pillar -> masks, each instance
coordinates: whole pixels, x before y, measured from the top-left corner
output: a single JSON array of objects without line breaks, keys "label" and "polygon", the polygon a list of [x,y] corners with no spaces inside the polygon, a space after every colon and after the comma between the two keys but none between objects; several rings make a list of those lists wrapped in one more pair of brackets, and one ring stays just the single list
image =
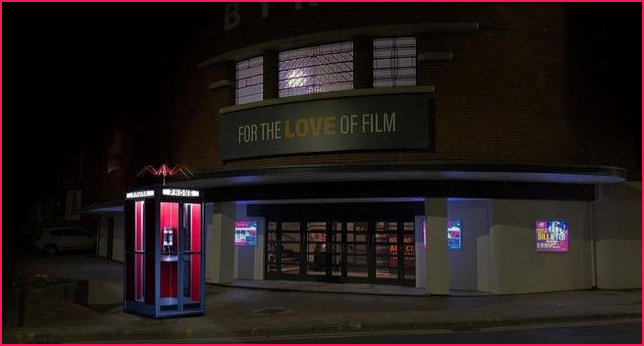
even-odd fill
[{"label": "pillar", "polygon": [[449,259],[447,247],[447,198],[425,198],[426,233],[427,246],[426,253],[426,293],[431,294],[445,295],[449,294]]},{"label": "pillar", "polygon": [[234,239],[234,228],[236,208],[235,202],[225,202],[221,203],[207,203],[206,209],[206,283],[232,283],[234,280],[234,266],[235,262]]},{"label": "pillar", "polygon": [[423,226],[425,219],[424,214],[419,216],[415,216],[415,242],[416,268],[416,288],[425,288],[426,286],[427,263],[426,256],[425,235],[425,231]]},{"label": "pillar", "polygon": [[278,98],[279,92],[279,65],[278,52],[276,51],[270,50],[263,53],[263,100],[266,100],[274,98]]},{"label": "pillar", "polygon": [[264,217],[255,218],[258,222],[258,226],[257,243],[255,248],[254,267],[253,280],[264,280],[265,269],[264,252],[265,232],[261,231],[266,229],[266,221]]},{"label": "pillar", "polygon": [[368,37],[359,37],[354,40],[354,89],[372,88],[373,82],[373,39]]}]

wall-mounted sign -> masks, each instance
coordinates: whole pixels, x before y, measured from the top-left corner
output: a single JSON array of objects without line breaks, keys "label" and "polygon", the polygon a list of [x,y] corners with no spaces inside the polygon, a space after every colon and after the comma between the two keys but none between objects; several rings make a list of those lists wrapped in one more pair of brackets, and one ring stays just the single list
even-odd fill
[{"label": "wall-mounted sign", "polygon": [[126,193],[126,199],[142,198],[153,197],[154,197],[154,191],[152,190],[146,190],[144,191],[135,191]]},{"label": "wall-mounted sign", "polygon": [[195,190],[179,189],[162,189],[162,194],[166,196],[189,197],[199,197],[199,191]]},{"label": "wall-mounted sign", "polygon": [[548,220],[538,220],[536,223],[536,251],[541,252],[567,252],[569,248],[569,238],[568,225],[566,221]]},{"label": "wall-mounted sign", "polygon": [[433,106],[429,92],[402,94],[357,95],[330,99],[321,99],[272,105],[223,113],[220,118],[220,159],[227,160],[263,156],[306,153],[384,149],[425,149],[430,147],[430,122]]},{"label": "wall-mounted sign", "polygon": [[448,220],[447,227],[447,244],[449,250],[462,250],[462,245],[461,237],[462,225],[461,220]]},{"label": "wall-mounted sign", "polygon": [[[224,7],[224,14],[223,19],[224,27],[224,31],[228,31],[238,26],[242,20],[242,14],[239,3],[227,3]],[[248,4],[243,4],[246,8],[246,16],[250,16],[248,12],[252,11],[261,13],[261,19],[270,17],[269,2],[264,3]],[[295,2],[292,7],[296,10],[301,10],[304,4],[308,4],[308,7],[314,8],[318,6],[318,2]],[[282,10],[280,14],[284,14],[284,10]],[[249,22],[256,24],[254,20]]]},{"label": "wall-mounted sign", "polygon": [[235,246],[255,246],[257,239],[257,230],[258,226],[256,221],[235,221]]}]

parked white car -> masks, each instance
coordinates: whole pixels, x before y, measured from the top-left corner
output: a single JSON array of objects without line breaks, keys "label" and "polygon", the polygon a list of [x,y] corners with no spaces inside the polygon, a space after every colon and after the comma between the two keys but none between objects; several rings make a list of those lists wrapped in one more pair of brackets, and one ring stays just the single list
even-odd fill
[{"label": "parked white car", "polygon": [[90,250],[95,248],[96,244],[96,236],[88,231],[76,228],[64,227],[42,229],[42,231],[35,239],[32,243],[33,247],[40,251],[43,251],[45,255],[52,256],[60,251],[73,250]]}]

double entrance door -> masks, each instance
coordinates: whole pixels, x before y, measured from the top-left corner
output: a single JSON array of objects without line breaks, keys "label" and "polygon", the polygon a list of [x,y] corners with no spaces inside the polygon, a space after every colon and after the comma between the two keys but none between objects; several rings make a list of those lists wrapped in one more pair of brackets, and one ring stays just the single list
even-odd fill
[{"label": "double entrance door", "polygon": [[360,282],[387,283],[403,285],[415,285],[415,253],[414,222],[410,219],[389,220],[339,221],[272,221],[268,218],[266,233],[266,275],[267,279],[279,279],[312,280],[335,282]]}]

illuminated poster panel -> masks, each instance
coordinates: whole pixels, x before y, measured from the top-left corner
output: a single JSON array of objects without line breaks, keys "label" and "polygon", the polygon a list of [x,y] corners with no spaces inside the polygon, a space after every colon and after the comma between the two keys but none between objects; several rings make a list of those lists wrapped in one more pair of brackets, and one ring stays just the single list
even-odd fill
[{"label": "illuminated poster panel", "polygon": [[423,237],[423,249],[425,249],[427,248],[426,233],[426,218],[423,218],[423,225],[422,229]]},{"label": "illuminated poster panel", "polygon": [[258,226],[256,221],[236,221],[235,226],[235,246],[255,246],[257,237],[257,230]]},{"label": "illuminated poster panel", "polygon": [[462,250],[462,245],[461,237],[462,225],[461,220],[448,220],[447,225],[447,244],[449,250]]},{"label": "illuminated poster panel", "polygon": [[569,248],[569,238],[568,225],[566,221],[550,220],[547,221],[543,220],[538,220],[536,223],[536,251],[541,252],[567,252]]}]

